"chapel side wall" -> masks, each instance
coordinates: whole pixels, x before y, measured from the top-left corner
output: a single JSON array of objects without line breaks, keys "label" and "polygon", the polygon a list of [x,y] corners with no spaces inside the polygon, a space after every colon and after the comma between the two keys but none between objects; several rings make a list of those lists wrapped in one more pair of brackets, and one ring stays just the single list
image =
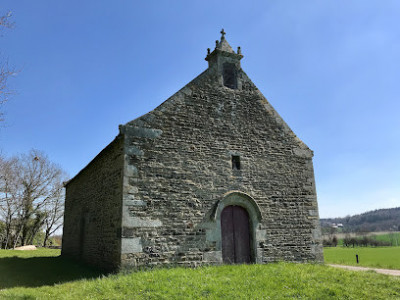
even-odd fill
[{"label": "chapel side wall", "polygon": [[62,249],[62,255],[71,257],[105,270],[110,271],[118,269],[120,264],[120,246],[122,183],[123,155],[123,139],[120,135],[110,144],[74,178],[66,185],[66,193],[64,227]]},{"label": "chapel side wall", "polygon": [[[281,260],[302,262],[311,261],[323,262],[312,158],[312,153],[282,122],[253,84],[246,77],[244,73],[240,89],[234,90],[214,85],[217,81],[210,76],[202,82],[192,82],[159,108],[137,120],[125,126],[125,185],[122,230],[122,264],[127,267],[158,264],[173,264],[193,266],[200,264],[222,264],[221,235],[218,216],[213,218],[212,213],[228,191],[240,191],[249,195],[257,202],[262,215],[262,221],[253,221],[253,234],[252,249],[255,262],[264,263]],[[239,155],[241,159],[241,171],[232,170],[232,155]]]}]

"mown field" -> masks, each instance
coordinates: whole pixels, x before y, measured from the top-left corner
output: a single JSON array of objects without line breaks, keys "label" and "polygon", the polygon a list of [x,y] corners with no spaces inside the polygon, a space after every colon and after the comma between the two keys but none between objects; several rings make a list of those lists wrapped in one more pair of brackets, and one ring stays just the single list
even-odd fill
[{"label": "mown field", "polygon": [[[360,266],[380,268],[395,269],[400,269],[400,247],[357,247],[355,248],[338,246],[336,247],[324,247],[324,253],[325,263],[338,264]],[[359,257],[359,264],[356,263],[356,258],[357,253]]]},{"label": "mown field", "polygon": [[268,299],[298,298],[327,299],[331,298],[354,299],[381,299],[400,298],[400,278],[377,274],[373,272],[353,272],[334,268],[322,265],[304,264],[276,263],[265,265],[245,265],[209,267],[204,267],[193,269],[175,268],[136,272],[125,274],[103,276],[92,270],[58,257],[59,250],[44,250],[20,252],[9,250],[0,250],[0,299],[205,299]]},{"label": "mown field", "polygon": [[399,232],[395,232],[393,233],[389,233],[377,235],[374,235],[374,238],[381,241],[389,242],[393,244],[393,246],[400,246],[400,234]]}]

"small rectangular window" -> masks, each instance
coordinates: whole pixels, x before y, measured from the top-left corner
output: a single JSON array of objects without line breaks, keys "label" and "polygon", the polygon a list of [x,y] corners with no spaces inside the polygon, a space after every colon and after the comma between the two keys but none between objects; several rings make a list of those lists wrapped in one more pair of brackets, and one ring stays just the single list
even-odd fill
[{"label": "small rectangular window", "polygon": [[232,155],[232,169],[235,170],[240,170],[240,156],[234,155]]}]

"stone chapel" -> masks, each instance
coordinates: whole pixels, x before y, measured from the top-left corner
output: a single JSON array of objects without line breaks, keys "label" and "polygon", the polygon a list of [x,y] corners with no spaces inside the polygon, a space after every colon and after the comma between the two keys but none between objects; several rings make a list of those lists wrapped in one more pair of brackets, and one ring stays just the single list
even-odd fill
[{"label": "stone chapel", "polygon": [[212,53],[208,48],[206,59],[209,68],[152,111],[119,127],[119,135],[66,185],[66,194],[62,254],[109,271],[155,265],[173,265],[196,266],[205,264],[266,263],[282,260],[300,262],[323,262],[320,227],[312,158],[314,154],[291,130],[241,68],[242,53],[240,47],[235,52],[228,43],[223,32]]}]

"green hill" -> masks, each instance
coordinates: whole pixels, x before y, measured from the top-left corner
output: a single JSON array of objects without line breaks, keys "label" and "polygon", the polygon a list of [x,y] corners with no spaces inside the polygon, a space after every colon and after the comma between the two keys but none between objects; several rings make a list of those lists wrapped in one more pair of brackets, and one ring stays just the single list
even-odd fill
[{"label": "green hill", "polygon": [[327,228],[331,228],[332,224],[343,224],[343,232],[366,232],[389,231],[400,231],[400,207],[395,208],[375,210],[352,216],[347,216],[343,218],[321,218],[320,220],[323,231],[326,231]]}]

